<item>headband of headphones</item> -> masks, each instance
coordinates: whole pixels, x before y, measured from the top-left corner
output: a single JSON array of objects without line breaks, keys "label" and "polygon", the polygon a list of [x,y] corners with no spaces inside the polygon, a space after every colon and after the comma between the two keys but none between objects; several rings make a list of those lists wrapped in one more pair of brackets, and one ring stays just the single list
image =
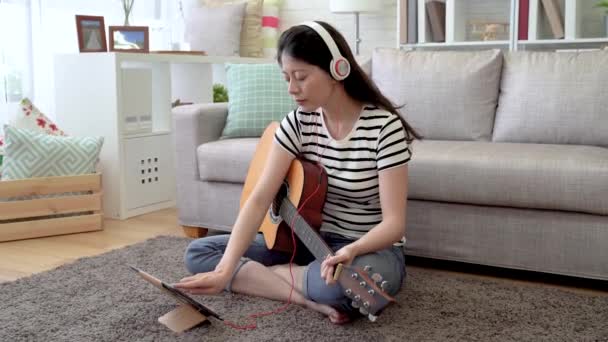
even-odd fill
[{"label": "headband of headphones", "polygon": [[332,60],[330,63],[330,72],[333,78],[340,81],[345,79],[349,75],[350,71],[350,64],[347,59],[342,56],[339,51],[338,47],[333,39],[327,30],[323,26],[316,22],[312,21],[308,21],[301,24],[302,25],[309,27],[315,31],[322,39],[325,43],[329,50],[332,56]]}]

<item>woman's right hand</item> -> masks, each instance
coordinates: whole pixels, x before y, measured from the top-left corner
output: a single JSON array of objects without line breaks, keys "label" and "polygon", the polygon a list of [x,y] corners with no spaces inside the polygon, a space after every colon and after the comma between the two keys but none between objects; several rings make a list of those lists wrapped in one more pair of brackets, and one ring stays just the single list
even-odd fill
[{"label": "woman's right hand", "polygon": [[187,293],[194,294],[205,294],[209,295],[218,294],[223,290],[224,290],[229,280],[229,275],[226,275],[225,272],[215,270],[210,272],[200,273],[182,279],[177,283],[173,285],[173,286]]}]

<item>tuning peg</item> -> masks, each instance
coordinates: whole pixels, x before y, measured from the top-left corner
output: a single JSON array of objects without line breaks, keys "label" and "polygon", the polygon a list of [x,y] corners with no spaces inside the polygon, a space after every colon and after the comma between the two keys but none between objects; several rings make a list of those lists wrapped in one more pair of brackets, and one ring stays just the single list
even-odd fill
[{"label": "tuning peg", "polygon": [[369,309],[370,305],[371,304],[367,301],[365,301],[364,303],[363,301],[363,306],[365,309]]},{"label": "tuning peg", "polygon": [[345,291],[346,296],[350,298],[352,297],[352,290],[349,288],[348,287]]},{"label": "tuning peg", "polygon": [[369,313],[364,307],[360,307],[359,310],[362,315],[364,315],[364,316],[369,314]]},{"label": "tuning peg", "polygon": [[380,286],[383,291],[387,291],[385,290],[387,289],[389,285],[388,281],[382,281],[380,285]]},{"label": "tuning peg", "polygon": [[358,284],[362,287],[366,287],[367,283],[364,281],[362,281]]},{"label": "tuning peg", "polygon": [[358,277],[357,273],[352,273],[351,276],[353,279],[357,279]]},{"label": "tuning peg", "polygon": [[371,271],[372,267],[369,265],[365,265],[367,266],[364,266],[363,270],[369,273]]},{"label": "tuning peg", "polygon": [[374,294],[375,296],[375,292],[374,289],[370,289],[369,288],[368,293],[373,296]]},{"label": "tuning peg", "polygon": [[372,315],[374,314],[368,314],[368,317],[369,321],[374,322],[377,320],[378,316]]},{"label": "tuning peg", "polygon": [[360,302],[361,298],[360,295],[355,295],[353,299],[354,299],[354,301]]},{"label": "tuning peg", "polygon": [[372,274],[371,278],[377,283],[378,283],[382,282],[383,278],[379,273],[376,273]]},{"label": "tuning peg", "polygon": [[353,308],[359,308],[360,306],[359,302],[355,300],[353,300],[351,304]]}]

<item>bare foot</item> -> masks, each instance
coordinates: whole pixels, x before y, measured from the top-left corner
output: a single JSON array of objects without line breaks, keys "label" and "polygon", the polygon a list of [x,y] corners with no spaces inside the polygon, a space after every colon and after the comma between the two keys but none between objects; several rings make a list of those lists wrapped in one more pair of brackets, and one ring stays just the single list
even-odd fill
[{"label": "bare foot", "polygon": [[320,304],[310,300],[306,300],[305,306],[308,308],[316,311],[326,315],[333,324],[341,325],[350,322],[350,317],[346,314],[341,312],[330,306],[324,304]]}]

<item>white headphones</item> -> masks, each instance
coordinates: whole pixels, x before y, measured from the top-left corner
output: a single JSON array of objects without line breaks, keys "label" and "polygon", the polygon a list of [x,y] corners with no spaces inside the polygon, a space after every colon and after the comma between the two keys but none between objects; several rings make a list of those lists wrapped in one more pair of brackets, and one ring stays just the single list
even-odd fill
[{"label": "white headphones", "polygon": [[332,38],[328,31],[321,25],[316,22],[312,21],[308,21],[301,24],[300,25],[308,26],[318,33],[318,34],[323,40],[329,49],[332,56],[332,59],[330,63],[330,73],[334,79],[339,81],[343,80],[349,76],[351,68],[349,61],[344,57],[340,53],[338,48],[335,42]]}]

